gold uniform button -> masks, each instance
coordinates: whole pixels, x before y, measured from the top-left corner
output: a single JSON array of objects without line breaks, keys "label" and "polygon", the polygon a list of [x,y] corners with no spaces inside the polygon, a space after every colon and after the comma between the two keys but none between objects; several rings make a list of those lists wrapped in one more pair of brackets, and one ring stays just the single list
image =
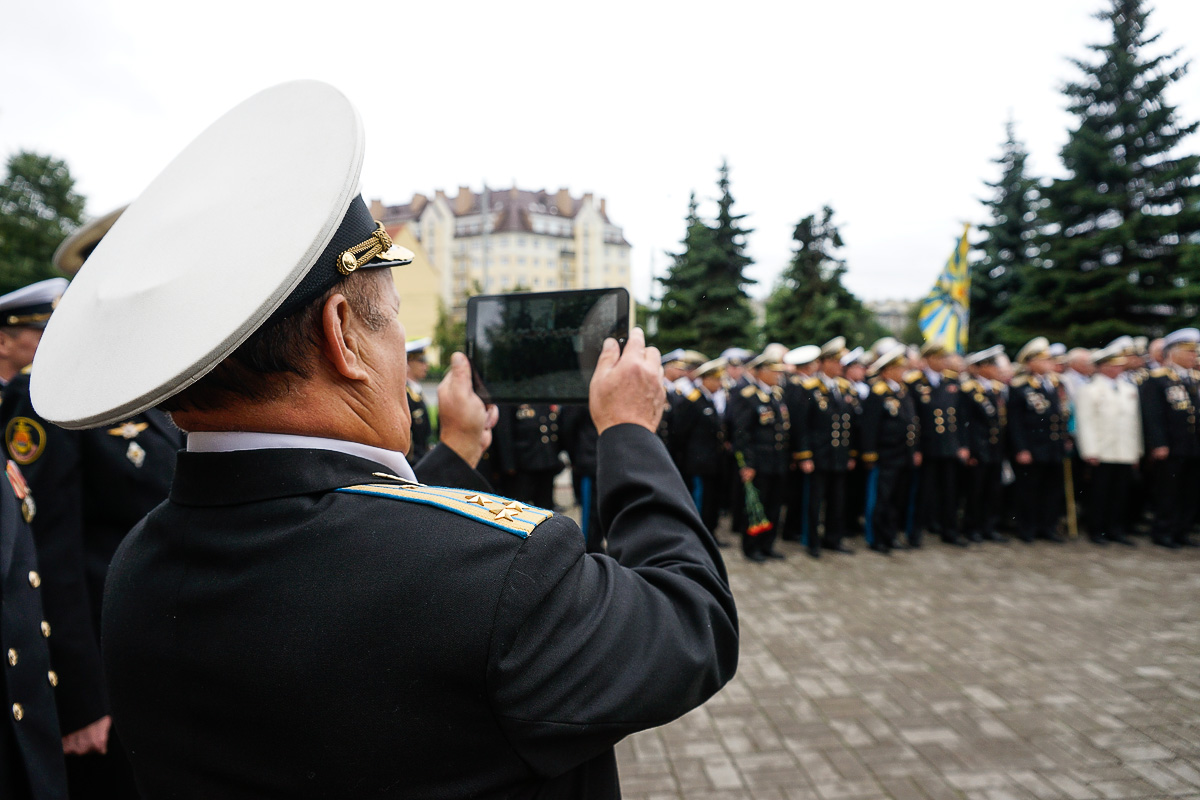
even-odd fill
[{"label": "gold uniform button", "polygon": [[21,721],[24,716],[24,710],[21,703],[13,703],[12,708],[12,714],[15,721]]},{"label": "gold uniform button", "polygon": [[58,683],[58,677],[56,671],[51,670],[47,672],[47,677],[49,684],[53,687],[57,687]]},{"label": "gold uniform button", "polygon": [[541,438],[541,442],[544,443],[548,443],[550,439],[546,436],[542,436]]},{"label": "gold uniform button", "polygon": [[9,648],[7,652],[7,659],[10,666],[16,666],[19,659],[17,650],[13,648]]},{"label": "gold uniform button", "polygon": [[48,622],[43,620],[41,623],[41,631],[44,638],[49,638],[51,631],[51,627]]},{"label": "gold uniform button", "polygon": [[546,433],[548,430],[547,426],[543,424],[543,425],[539,426],[539,429],[541,433]]},{"label": "gold uniform button", "polygon": [[31,570],[28,574],[28,579],[30,586],[36,589],[40,586],[41,582],[40,575],[35,571]]}]

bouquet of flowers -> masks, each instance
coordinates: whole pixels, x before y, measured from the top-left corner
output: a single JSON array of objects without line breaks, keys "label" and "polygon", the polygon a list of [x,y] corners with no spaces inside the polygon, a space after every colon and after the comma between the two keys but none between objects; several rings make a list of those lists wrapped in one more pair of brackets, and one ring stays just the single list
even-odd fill
[{"label": "bouquet of flowers", "polygon": [[[743,483],[745,498],[745,506],[747,517],[747,535],[756,536],[771,530],[774,526],[767,518],[757,490],[752,482]],[[736,453],[736,459],[739,469],[745,469],[744,459],[741,453]]]}]

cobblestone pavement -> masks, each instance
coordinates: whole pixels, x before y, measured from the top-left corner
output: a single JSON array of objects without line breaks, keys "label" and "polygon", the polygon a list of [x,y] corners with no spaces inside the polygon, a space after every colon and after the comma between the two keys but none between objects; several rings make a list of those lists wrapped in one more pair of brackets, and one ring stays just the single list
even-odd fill
[{"label": "cobblestone pavement", "polygon": [[923,549],[882,557],[857,544],[855,556],[825,554],[817,563],[786,542],[787,561],[755,566],[734,549],[725,550],[742,626],[740,664],[736,678],[706,705],[669,725],[633,736],[617,747],[626,800],[749,798],[786,800],[1071,798],[1200,798],[1200,550],[1166,551],[1141,540],[1137,548],[1096,547],[1088,542],[974,545],[965,551],[932,541]]}]

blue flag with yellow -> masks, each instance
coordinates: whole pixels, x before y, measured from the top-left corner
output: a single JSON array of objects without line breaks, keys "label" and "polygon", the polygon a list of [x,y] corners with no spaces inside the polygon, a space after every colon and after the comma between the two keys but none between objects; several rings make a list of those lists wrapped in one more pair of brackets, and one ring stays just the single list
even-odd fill
[{"label": "blue flag with yellow", "polygon": [[967,236],[971,227],[969,223],[964,225],[962,236],[930,293],[922,303],[919,318],[919,327],[926,342],[939,341],[951,352],[962,353],[966,351],[968,333],[970,276],[967,258],[970,245]]}]

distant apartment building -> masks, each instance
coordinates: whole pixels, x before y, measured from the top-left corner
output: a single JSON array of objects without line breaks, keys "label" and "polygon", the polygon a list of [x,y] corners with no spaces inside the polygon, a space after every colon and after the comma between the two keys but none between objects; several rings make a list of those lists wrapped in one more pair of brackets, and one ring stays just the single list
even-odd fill
[{"label": "distant apartment building", "polygon": [[909,323],[915,301],[903,300],[882,300],[880,301],[867,301],[865,305],[882,327],[895,337],[902,336]]},{"label": "distant apartment building", "polygon": [[438,189],[432,198],[417,193],[407,205],[385,206],[380,200],[372,200],[371,213],[392,232],[406,227],[412,230],[440,283],[440,297],[449,309],[459,310],[477,286],[487,293],[499,293],[519,287],[533,291],[620,286],[631,289],[631,247],[620,228],[608,219],[605,198],[596,199],[590,192],[574,198],[566,188],[553,193],[517,189],[488,191],[485,211],[483,194],[461,185],[455,198]]}]

